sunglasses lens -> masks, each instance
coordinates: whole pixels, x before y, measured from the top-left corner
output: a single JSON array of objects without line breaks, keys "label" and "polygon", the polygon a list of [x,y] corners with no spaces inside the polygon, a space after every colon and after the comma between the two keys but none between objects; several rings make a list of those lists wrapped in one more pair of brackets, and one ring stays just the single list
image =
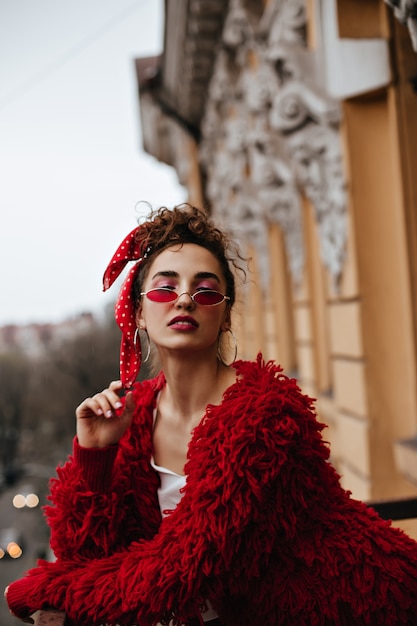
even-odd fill
[{"label": "sunglasses lens", "polygon": [[213,290],[207,290],[203,291],[200,291],[194,294],[194,299],[198,304],[207,306],[219,304],[224,300],[223,294]]},{"label": "sunglasses lens", "polygon": [[162,303],[171,302],[177,298],[177,294],[169,289],[161,288],[156,288],[148,291],[146,295],[148,299],[154,302]]}]

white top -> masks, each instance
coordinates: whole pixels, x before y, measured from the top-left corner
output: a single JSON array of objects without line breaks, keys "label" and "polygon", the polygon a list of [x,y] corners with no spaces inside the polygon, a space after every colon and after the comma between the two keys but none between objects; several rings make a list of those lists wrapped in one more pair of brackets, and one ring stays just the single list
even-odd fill
[{"label": "white top", "polygon": [[[161,513],[163,518],[176,508],[182,497],[180,490],[186,485],[186,476],[178,474],[162,466],[156,464],[152,455],[151,460],[151,466],[158,472],[160,479],[160,486],[158,489],[158,497]],[[204,622],[217,618],[217,614],[211,606],[209,602],[207,602],[208,609],[202,615]],[[157,409],[154,409],[154,425],[156,419]]]},{"label": "white top", "polygon": [[160,486],[158,489],[158,499],[161,512],[163,519],[170,511],[174,510],[181,499],[182,495],[180,491],[186,484],[186,475],[180,475],[162,466],[157,465],[152,456],[151,461],[151,466],[158,472],[160,479]]}]

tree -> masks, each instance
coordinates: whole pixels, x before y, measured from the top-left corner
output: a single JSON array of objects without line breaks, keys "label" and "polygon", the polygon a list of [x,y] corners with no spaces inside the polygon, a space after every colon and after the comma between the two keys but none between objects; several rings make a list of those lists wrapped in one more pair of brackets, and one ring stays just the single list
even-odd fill
[{"label": "tree", "polygon": [[19,472],[17,461],[17,452],[20,432],[24,417],[26,396],[25,387],[28,379],[29,365],[29,360],[23,353],[8,351],[0,355],[0,462],[3,469],[3,476],[7,483],[11,484],[17,479]]},{"label": "tree", "polygon": [[[53,464],[65,458],[70,450],[75,430],[75,409],[84,398],[91,396],[108,386],[109,382],[119,378],[119,353],[121,334],[113,315],[113,305],[107,310],[103,322],[93,321],[89,328],[62,342],[49,344],[41,361],[32,372],[24,424],[26,431],[33,433],[31,450],[21,450],[24,454],[49,460]],[[144,367],[141,373],[143,379],[149,375]]]},{"label": "tree", "polygon": [[[113,305],[110,305],[101,321],[87,315],[90,323],[64,340],[59,338],[59,327],[54,330],[54,325],[47,325],[48,337],[42,344],[43,351],[35,356],[29,356],[16,348],[0,355],[0,462],[11,475],[19,459],[21,465],[37,465],[52,469],[66,458],[71,449],[75,430],[75,409],[83,399],[94,394],[108,386],[109,382],[119,378],[119,354],[121,334],[113,316]],[[150,376],[145,364],[141,371],[142,379]]]}]

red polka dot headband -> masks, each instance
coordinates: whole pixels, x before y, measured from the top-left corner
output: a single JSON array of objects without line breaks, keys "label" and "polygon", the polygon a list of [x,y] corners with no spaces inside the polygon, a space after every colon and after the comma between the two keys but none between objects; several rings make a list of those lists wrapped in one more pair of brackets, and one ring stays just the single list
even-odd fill
[{"label": "red polka dot headband", "polygon": [[139,226],[129,233],[117,249],[106,269],[103,278],[103,291],[107,290],[114,282],[123,270],[129,261],[138,261],[131,269],[122,285],[115,307],[115,319],[122,332],[120,351],[120,378],[124,387],[130,389],[135,381],[140,368],[141,360],[141,352],[140,341],[136,339],[135,303],[133,296],[133,285],[140,266],[143,260],[142,247],[136,236],[141,227]]}]

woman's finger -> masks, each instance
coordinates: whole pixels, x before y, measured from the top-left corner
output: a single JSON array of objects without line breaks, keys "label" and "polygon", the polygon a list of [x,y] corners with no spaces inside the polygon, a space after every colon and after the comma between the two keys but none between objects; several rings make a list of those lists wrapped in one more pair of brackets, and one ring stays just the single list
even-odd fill
[{"label": "woman's finger", "polygon": [[122,385],[121,381],[114,381],[110,383],[109,387],[91,397],[86,399],[77,407],[76,412],[77,418],[87,418],[92,416],[92,414],[99,416],[103,415],[107,418],[112,417],[115,411],[121,408],[122,406],[118,392]]}]

